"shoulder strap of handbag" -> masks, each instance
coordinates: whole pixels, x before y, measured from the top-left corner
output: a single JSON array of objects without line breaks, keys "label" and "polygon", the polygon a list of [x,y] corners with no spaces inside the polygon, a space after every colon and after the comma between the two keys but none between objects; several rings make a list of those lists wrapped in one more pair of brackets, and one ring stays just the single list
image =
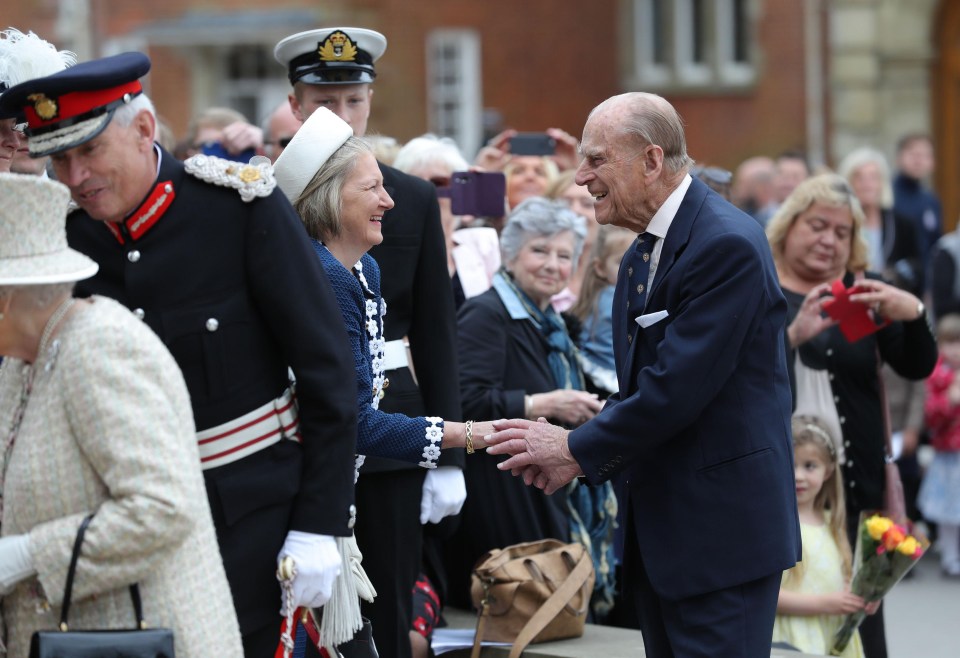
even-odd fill
[{"label": "shoulder strap of handbag", "polygon": [[[592,569],[592,560],[588,551],[584,550],[576,566],[562,583],[540,607],[520,631],[510,650],[509,658],[518,658],[527,646],[561,611],[588,580]],[[480,612],[471,658],[479,658],[487,609],[485,603]]]},{"label": "shoulder strap of handbag", "polygon": [[[879,342],[875,342],[875,356],[877,372],[878,392],[882,409],[884,429],[885,447],[885,461],[892,461],[891,424],[890,414],[887,400],[885,382],[883,374],[883,366],[884,362],[879,347]],[[866,277],[862,271],[855,274],[855,280],[860,280]]]},{"label": "shoulder strap of handbag", "polygon": [[[65,633],[68,629],[68,616],[72,595],[72,588],[77,564],[85,532],[93,518],[92,514],[85,517],[78,529],[71,556],[65,586],[59,629]],[[138,628],[142,630],[145,626],[142,611],[142,604],[139,592],[138,585],[135,583],[129,586]]]}]

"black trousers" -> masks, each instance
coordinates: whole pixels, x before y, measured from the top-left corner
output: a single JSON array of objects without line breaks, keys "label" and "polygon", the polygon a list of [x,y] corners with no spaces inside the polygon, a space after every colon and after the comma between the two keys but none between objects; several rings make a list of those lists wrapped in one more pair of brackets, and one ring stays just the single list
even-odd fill
[{"label": "black trousers", "polygon": [[636,543],[628,537],[625,553],[625,580],[623,585],[628,597],[632,594],[640,622],[646,657],[652,658],[766,658],[770,656],[773,628],[782,573],[778,572],[757,580],[720,590],[676,601],[663,599],[655,593]]},{"label": "black trousers", "polygon": [[395,658],[411,658],[409,632],[412,628],[412,591],[421,567],[423,533],[419,518],[423,484],[426,473],[424,469],[361,473],[356,488],[357,521],[354,530],[363,558],[363,567],[377,592],[375,603],[361,602],[361,613],[371,620],[375,642],[380,656]]}]

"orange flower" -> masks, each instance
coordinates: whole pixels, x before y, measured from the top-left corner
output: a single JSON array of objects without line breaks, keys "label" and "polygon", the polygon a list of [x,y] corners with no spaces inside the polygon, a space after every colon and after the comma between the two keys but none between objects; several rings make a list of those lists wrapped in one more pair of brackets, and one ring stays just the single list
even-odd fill
[{"label": "orange flower", "polygon": [[896,550],[901,543],[905,540],[906,536],[902,529],[895,524],[882,534],[881,541],[884,547],[888,551]]}]

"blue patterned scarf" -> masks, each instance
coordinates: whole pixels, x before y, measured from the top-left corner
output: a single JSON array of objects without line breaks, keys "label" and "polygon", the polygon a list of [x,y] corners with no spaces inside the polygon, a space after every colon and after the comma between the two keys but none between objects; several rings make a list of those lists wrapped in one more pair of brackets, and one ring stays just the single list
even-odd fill
[{"label": "blue patterned scarf", "polygon": [[557,389],[567,389],[584,390],[583,376],[577,364],[575,345],[569,336],[564,322],[558,313],[549,304],[544,312],[516,285],[512,276],[503,269],[498,273],[499,279],[506,285],[497,287],[501,298],[508,291],[520,303],[534,325],[542,334],[550,348],[548,361]]},{"label": "blue patterned scarf", "polygon": [[[617,501],[612,484],[607,482],[597,486],[585,485],[574,479],[567,488],[567,509],[571,541],[582,543],[590,552],[596,573],[596,582],[591,602],[591,611],[595,622],[602,622],[612,610],[616,586],[615,577],[614,529],[616,525]],[[583,390],[583,377],[576,358],[575,347],[567,332],[563,321],[550,305],[544,312],[517,286],[509,274],[502,270],[494,278],[494,287],[513,318],[525,317],[535,325],[545,338],[551,349],[548,360],[557,388]]]}]

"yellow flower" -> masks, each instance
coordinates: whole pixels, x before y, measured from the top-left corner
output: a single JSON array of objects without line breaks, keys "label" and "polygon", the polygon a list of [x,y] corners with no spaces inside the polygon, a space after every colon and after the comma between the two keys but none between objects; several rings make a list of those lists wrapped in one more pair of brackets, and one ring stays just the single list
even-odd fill
[{"label": "yellow flower", "polygon": [[876,541],[880,541],[884,533],[893,526],[893,522],[889,519],[878,515],[874,515],[868,519],[865,523],[866,528],[871,538]]},{"label": "yellow flower", "polygon": [[919,546],[918,541],[912,536],[907,536],[901,544],[896,548],[899,552],[907,556],[913,556],[916,552]]}]

